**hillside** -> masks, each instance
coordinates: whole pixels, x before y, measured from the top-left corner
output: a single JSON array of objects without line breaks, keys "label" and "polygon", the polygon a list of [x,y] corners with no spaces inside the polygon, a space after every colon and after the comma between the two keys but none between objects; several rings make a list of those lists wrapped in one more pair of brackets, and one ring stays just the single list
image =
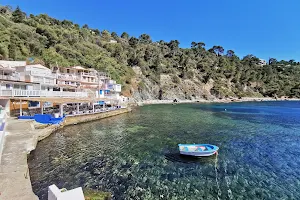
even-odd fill
[{"label": "hillside", "polygon": [[187,99],[237,97],[260,97],[264,96],[277,97],[286,96],[300,98],[300,65],[293,60],[280,62],[273,58],[269,60],[268,65],[260,66],[258,58],[253,55],[248,55],[241,59],[235,55],[234,51],[230,50],[225,51],[223,47],[217,45],[206,49],[204,42],[192,42],[191,48],[180,48],[178,40],[153,42],[148,34],[143,34],[137,38],[129,35],[125,32],[120,35],[103,30],[93,29],[86,25],[82,27],[68,20],[58,20],[50,17],[45,14],[35,15],[27,15],[18,8],[13,11],[9,6],[1,6],[0,11],[0,59],[11,60],[24,60],[34,56],[34,61],[49,67],[54,65],[65,66],[80,65],[106,71],[119,83],[123,84],[123,95],[132,96],[137,100],[148,99]]}]

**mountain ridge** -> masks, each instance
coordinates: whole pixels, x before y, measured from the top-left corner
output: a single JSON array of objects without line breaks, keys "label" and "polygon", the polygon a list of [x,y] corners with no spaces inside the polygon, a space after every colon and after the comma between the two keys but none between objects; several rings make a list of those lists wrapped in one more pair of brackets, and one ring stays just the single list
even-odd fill
[{"label": "mountain ridge", "polygon": [[167,42],[162,40],[154,42],[148,34],[143,34],[136,38],[125,32],[119,36],[114,32],[89,28],[89,25],[80,26],[68,20],[58,20],[45,14],[35,15],[28,15],[19,8],[13,10],[8,6],[0,6],[0,59],[11,60],[24,60],[34,56],[36,63],[40,63],[48,67],[56,65],[65,66],[80,65],[108,72],[112,78],[123,85],[123,95],[134,97],[137,101],[149,99],[208,99],[232,97],[280,97],[285,96],[293,98],[300,98],[300,63],[293,60],[287,61],[278,61],[274,58],[270,58],[267,64],[262,66],[260,59],[250,54],[241,59],[235,55],[234,50],[226,50],[221,46],[216,45],[206,50],[204,42],[191,42],[191,48],[180,48],[178,39]]}]

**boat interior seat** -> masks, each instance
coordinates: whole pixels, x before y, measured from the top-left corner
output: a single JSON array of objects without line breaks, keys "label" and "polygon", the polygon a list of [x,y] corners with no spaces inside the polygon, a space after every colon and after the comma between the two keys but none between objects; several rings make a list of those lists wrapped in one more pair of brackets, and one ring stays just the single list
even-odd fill
[{"label": "boat interior seat", "polygon": [[197,147],[195,151],[204,151],[208,150],[207,147],[203,146],[197,146]]}]

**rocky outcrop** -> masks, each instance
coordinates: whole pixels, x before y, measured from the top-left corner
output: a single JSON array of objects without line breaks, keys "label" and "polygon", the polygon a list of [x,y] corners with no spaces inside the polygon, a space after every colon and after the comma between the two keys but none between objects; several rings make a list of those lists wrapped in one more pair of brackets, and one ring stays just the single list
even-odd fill
[{"label": "rocky outcrop", "polygon": [[175,99],[182,100],[189,100],[208,99],[215,98],[210,92],[213,86],[214,81],[210,79],[206,84],[201,83],[195,79],[181,79],[175,75],[169,74],[161,74],[159,77],[159,83],[153,81],[149,78],[144,75],[139,67],[132,67],[135,73],[135,77],[132,79],[131,90],[132,97],[137,101],[150,100],[157,100],[155,99],[164,100],[171,100]]}]

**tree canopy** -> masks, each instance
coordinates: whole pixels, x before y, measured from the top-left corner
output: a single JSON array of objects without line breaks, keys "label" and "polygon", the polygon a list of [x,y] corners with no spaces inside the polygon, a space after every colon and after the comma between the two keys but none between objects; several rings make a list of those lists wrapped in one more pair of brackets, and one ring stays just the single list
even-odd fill
[{"label": "tree canopy", "polygon": [[[151,36],[145,33],[135,38],[124,31],[119,37],[117,33],[104,30],[92,29],[86,24],[82,27],[70,21],[55,19],[45,14],[27,16],[18,6],[14,11],[8,6],[1,6],[0,11],[0,59],[17,60],[25,60],[29,57],[34,57],[38,60],[43,61],[47,67],[57,64],[61,66],[80,65],[106,71],[127,89],[138,87],[140,91],[148,89],[142,84],[136,85],[132,80],[135,76],[132,67],[139,66],[143,75],[142,83],[151,83],[160,87],[159,97],[165,91],[160,81],[162,75],[169,75],[174,85],[183,84],[188,80],[197,85],[206,86],[211,84],[210,94],[220,98],[228,96],[236,97],[249,96],[279,96],[300,97],[300,64],[294,60],[279,61],[275,58],[270,58],[267,65],[261,67],[259,58],[250,54],[241,59],[235,55],[234,49],[225,50],[220,44],[206,50],[205,42],[191,42],[191,48],[180,48],[180,42],[176,39],[169,41],[152,41]],[[110,43],[113,38],[118,43]]]}]

